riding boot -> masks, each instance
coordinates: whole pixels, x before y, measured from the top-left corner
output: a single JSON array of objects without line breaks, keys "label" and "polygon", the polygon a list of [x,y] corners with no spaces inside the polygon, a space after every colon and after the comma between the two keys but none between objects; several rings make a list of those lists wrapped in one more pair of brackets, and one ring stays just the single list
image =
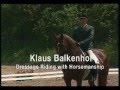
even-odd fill
[{"label": "riding boot", "polygon": [[97,74],[97,70],[95,69],[93,69],[91,70],[92,74],[92,79],[95,80],[96,80]]},{"label": "riding boot", "polygon": [[[97,74],[97,69],[91,69],[92,79],[92,80],[96,80]],[[94,61],[92,61],[92,65],[96,65]]]}]

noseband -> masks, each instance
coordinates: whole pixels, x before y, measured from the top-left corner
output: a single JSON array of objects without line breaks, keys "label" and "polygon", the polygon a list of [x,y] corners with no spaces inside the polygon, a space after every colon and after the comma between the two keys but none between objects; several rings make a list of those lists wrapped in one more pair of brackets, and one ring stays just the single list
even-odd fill
[{"label": "noseband", "polygon": [[[62,48],[64,49],[61,55],[67,54],[70,55],[72,54],[71,49],[67,48]],[[60,52],[60,46],[59,48],[60,44],[58,41],[57,45],[58,53]]]}]

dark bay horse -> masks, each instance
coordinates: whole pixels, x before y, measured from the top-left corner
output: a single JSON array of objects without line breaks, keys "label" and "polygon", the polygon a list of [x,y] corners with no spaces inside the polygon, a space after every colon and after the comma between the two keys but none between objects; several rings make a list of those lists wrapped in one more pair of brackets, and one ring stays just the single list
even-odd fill
[{"label": "dark bay horse", "polygon": [[[82,54],[82,53],[79,47],[76,45],[74,40],[69,36],[65,34],[58,34],[60,35],[55,35],[56,49],[57,53],[61,56],[65,54],[69,54],[73,56],[78,56]],[[107,82],[107,77],[109,69],[109,59],[107,54],[101,49],[92,49],[96,56],[98,57],[100,64],[104,66],[104,69],[101,70],[101,73],[98,73],[98,82],[99,86],[106,86]],[[71,86],[71,80],[76,80],[77,84],[77,86],[81,86],[82,84],[83,77],[85,73],[85,69],[62,69],[64,76],[64,78],[63,76],[65,82],[67,86]],[[64,62],[64,64],[68,65],[72,63],[74,65],[85,65],[85,62]],[[89,85],[91,86],[95,86],[94,80],[88,80]]]}]

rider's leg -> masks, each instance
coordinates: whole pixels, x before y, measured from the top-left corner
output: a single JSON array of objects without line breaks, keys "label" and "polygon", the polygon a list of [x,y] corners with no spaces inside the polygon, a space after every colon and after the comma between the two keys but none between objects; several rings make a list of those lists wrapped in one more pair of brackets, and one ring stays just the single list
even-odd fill
[{"label": "rider's leg", "polygon": [[[90,65],[94,65],[99,64],[99,60],[98,59],[94,54],[92,50],[88,50],[87,53],[89,54],[91,61]],[[93,78],[93,80],[95,80],[97,75],[97,69],[91,69],[92,74]]]},{"label": "rider's leg", "polygon": [[87,52],[89,55],[91,60],[92,60],[96,63],[94,64],[99,64],[99,61],[95,54],[94,54],[92,50],[88,50]]},{"label": "rider's leg", "polygon": [[[91,69],[92,79],[92,80],[96,80],[97,74],[97,69]],[[90,62],[89,66],[90,65],[96,65],[94,61]]]}]

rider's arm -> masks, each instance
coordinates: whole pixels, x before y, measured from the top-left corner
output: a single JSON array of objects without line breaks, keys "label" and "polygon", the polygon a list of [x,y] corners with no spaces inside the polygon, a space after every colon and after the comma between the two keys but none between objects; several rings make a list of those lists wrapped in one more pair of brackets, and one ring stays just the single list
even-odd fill
[{"label": "rider's arm", "polygon": [[92,26],[89,30],[89,34],[87,38],[84,40],[80,42],[80,44],[84,44],[88,42],[93,40],[94,34],[94,28]]}]

